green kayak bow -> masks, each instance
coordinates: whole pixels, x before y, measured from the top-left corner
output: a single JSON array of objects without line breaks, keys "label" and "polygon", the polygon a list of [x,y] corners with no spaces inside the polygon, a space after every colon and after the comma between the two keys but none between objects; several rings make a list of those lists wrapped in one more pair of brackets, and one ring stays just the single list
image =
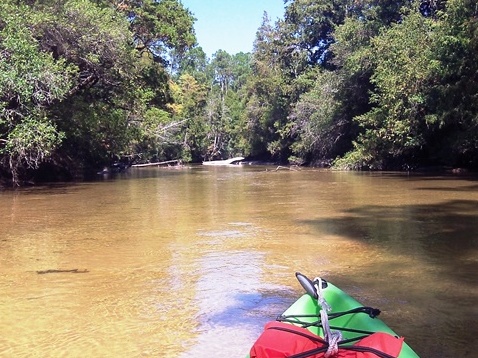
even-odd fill
[{"label": "green kayak bow", "polygon": [[389,327],[377,317],[381,313],[378,309],[364,306],[336,286],[320,278],[311,280],[300,273],[296,273],[296,277],[307,293],[302,296],[274,321],[267,324],[264,331],[251,349],[249,358],[302,358],[311,357],[316,358],[349,357],[366,358],[370,357],[389,358],[418,358],[417,354]]}]

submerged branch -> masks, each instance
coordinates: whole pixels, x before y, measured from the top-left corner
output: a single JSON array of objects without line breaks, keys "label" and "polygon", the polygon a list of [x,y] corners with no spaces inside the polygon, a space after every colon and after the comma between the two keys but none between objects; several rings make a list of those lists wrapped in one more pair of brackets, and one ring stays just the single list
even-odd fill
[{"label": "submerged branch", "polygon": [[39,274],[58,273],[85,273],[90,272],[86,269],[82,270],[78,269],[50,269],[46,270],[43,270],[35,271]]},{"label": "submerged branch", "polygon": [[299,170],[297,166],[294,165],[294,166],[287,167],[283,166],[279,166],[274,170],[270,170],[266,169],[266,171],[275,171],[284,170],[297,171]]}]

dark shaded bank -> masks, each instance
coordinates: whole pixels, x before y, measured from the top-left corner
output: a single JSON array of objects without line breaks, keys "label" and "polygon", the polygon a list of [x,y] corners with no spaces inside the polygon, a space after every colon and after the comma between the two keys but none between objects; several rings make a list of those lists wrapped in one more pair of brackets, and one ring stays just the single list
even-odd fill
[{"label": "dark shaded bank", "polygon": [[[148,163],[148,161],[144,161],[139,155],[121,157],[115,156],[109,161],[86,163],[70,160],[68,161],[58,158],[54,161],[42,163],[37,170],[29,169],[23,170],[21,173],[23,180],[16,183],[13,182],[11,173],[0,167],[0,189],[4,190],[9,188],[42,185],[48,183],[93,181],[101,179],[103,175],[113,176],[120,173],[126,172],[132,165]],[[296,169],[305,168],[321,168],[333,170],[332,160],[321,160],[300,164],[274,160],[268,156],[263,157],[247,157],[240,163],[244,165],[269,166],[282,169],[287,168],[292,168]],[[406,170],[393,170],[398,173],[411,173],[424,176],[433,175],[460,176],[465,177],[468,175],[475,175],[478,171],[474,168],[442,166],[429,165]],[[203,162],[194,162],[190,164],[200,164]],[[364,170],[371,172],[380,172],[382,171]]]}]

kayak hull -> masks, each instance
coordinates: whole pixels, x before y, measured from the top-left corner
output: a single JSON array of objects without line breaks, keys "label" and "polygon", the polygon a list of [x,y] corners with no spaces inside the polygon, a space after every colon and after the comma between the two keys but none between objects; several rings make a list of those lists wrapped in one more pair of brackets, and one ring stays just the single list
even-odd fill
[{"label": "kayak hull", "polygon": [[[343,315],[329,320],[330,326],[332,330],[343,328],[361,331],[389,333],[394,336],[399,336],[393,330],[377,317],[373,318],[365,313],[361,312]],[[308,294],[304,294],[283,313],[282,317],[287,317],[286,323],[295,324],[301,327],[304,322],[310,323],[317,322],[321,308],[317,300]],[[328,282],[327,287],[322,290],[326,303],[332,308],[329,312],[329,316],[339,312],[344,312],[364,306],[363,305],[340,289],[334,285]],[[419,357],[408,344],[404,342],[398,358],[417,358]],[[363,332],[359,332],[341,331],[343,340],[351,339],[363,336]],[[324,333],[321,327],[316,325],[307,327],[308,330],[317,335],[324,338]],[[311,315],[315,317],[302,317],[305,315]]]}]

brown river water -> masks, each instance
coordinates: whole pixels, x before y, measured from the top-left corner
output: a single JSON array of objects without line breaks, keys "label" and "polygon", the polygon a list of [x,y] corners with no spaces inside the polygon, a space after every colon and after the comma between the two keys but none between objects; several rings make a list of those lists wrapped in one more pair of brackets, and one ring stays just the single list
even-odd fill
[{"label": "brown river water", "polygon": [[131,169],[128,173],[94,182],[58,185],[0,192],[0,357],[244,357],[265,323],[287,308],[303,292],[293,274],[299,271],[311,277],[320,276],[334,283],[366,305],[382,309],[381,318],[405,339],[421,357],[478,357],[478,177],[421,176],[392,173],[356,173],[306,169],[298,171],[280,170],[270,167],[215,167],[195,166],[179,170],[151,168]]}]

